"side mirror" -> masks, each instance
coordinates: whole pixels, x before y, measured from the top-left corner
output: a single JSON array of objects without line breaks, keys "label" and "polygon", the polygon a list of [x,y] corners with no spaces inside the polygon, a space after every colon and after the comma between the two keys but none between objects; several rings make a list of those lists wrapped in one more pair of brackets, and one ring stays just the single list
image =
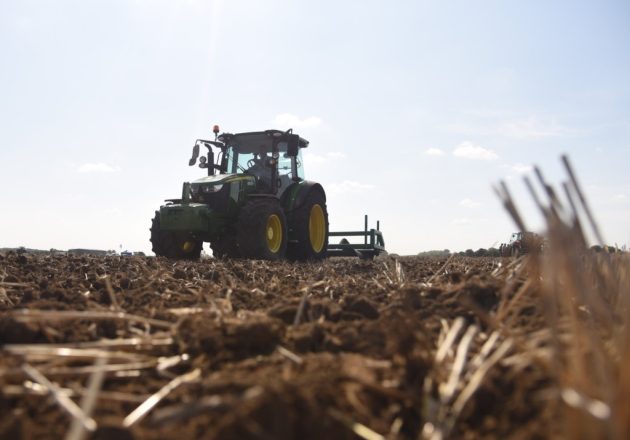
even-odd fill
[{"label": "side mirror", "polygon": [[191,196],[191,186],[189,182],[185,182],[183,185],[182,196],[182,200],[183,202],[187,202],[190,200]]},{"label": "side mirror", "polygon": [[199,145],[197,144],[195,144],[193,148],[191,160],[190,158],[189,162],[189,166],[194,166],[199,155]]},{"label": "side mirror", "polygon": [[288,134],[287,137],[287,154],[294,157],[298,155],[299,135],[295,134]]}]

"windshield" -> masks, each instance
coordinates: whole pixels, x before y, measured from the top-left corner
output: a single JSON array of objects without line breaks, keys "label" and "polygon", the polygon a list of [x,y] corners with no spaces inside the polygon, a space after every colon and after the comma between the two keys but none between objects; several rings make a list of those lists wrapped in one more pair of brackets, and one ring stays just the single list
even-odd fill
[{"label": "windshield", "polygon": [[[291,157],[285,153],[281,153],[278,162],[278,170],[280,176],[287,176],[291,179],[293,176],[291,170]],[[296,158],[297,166],[297,175],[300,179],[304,179],[304,172],[302,164],[302,155],[300,149]]]},{"label": "windshield", "polygon": [[230,147],[227,151],[227,173],[242,173],[246,171],[249,167],[248,163],[252,163],[249,161],[253,161],[255,157],[254,153],[242,153],[240,154]]},{"label": "windshield", "polygon": [[[255,170],[260,162],[261,154],[267,157],[272,155],[269,153],[259,153],[243,152],[239,153],[237,149],[230,147],[226,151],[227,159],[227,173],[243,173],[247,171]],[[285,176],[289,179],[293,178],[291,170],[291,157],[286,154],[286,143],[279,143],[278,172],[280,177]],[[302,163],[302,154],[300,149],[296,158],[297,166],[297,177],[304,180],[304,173]]]}]

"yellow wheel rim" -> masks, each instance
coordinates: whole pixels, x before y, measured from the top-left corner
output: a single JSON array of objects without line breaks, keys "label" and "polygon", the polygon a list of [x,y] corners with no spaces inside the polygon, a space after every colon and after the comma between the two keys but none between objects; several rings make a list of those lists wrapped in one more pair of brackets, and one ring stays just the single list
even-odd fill
[{"label": "yellow wheel rim", "polygon": [[266,239],[268,248],[271,252],[276,253],[280,249],[282,242],[283,236],[282,225],[280,219],[277,215],[274,214],[268,217],[266,229]]},{"label": "yellow wheel rim", "polygon": [[182,246],[182,250],[186,253],[188,253],[192,251],[194,247],[194,243],[190,241],[185,241],[183,245]]},{"label": "yellow wheel rim", "polygon": [[314,252],[318,253],[321,252],[324,246],[326,235],[326,229],[324,213],[322,207],[318,204],[314,204],[311,209],[309,220],[309,235],[311,246]]}]

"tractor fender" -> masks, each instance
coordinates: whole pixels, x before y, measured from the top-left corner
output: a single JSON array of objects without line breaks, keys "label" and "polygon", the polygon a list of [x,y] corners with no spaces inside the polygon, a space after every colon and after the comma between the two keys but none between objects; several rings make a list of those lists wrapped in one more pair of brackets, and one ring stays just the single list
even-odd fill
[{"label": "tractor fender", "polygon": [[281,203],[286,213],[290,215],[294,210],[299,208],[304,202],[304,201],[311,192],[316,191],[321,192],[324,198],[324,202],[326,199],[326,195],[322,185],[316,182],[308,181],[304,180],[293,184],[286,189],[282,195],[281,199]]}]

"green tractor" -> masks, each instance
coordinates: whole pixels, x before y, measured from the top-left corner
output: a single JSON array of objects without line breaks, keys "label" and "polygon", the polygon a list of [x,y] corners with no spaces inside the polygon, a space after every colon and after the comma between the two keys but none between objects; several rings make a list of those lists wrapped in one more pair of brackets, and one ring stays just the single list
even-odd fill
[{"label": "green tractor", "polygon": [[[183,184],[181,199],[169,199],[155,214],[151,228],[152,249],[155,254],[173,259],[199,259],[203,243],[208,241],[215,257],[225,257],[275,260],[285,258],[293,260],[319,260],[326,256],[328,244],[328,217],[325,191],[321,185],[304,179],[301,149],[308,147],[308,141],[291,131],[270,130],[232,134],[226,133],[219,134],[219,126],[214,126],[215,141],[199,139],[195,143],[189,165],[194,166],[199,159],[199,167],[207,169],[207,176]],[[200,156],[200,147],[207,147],[207,156]]]}]

